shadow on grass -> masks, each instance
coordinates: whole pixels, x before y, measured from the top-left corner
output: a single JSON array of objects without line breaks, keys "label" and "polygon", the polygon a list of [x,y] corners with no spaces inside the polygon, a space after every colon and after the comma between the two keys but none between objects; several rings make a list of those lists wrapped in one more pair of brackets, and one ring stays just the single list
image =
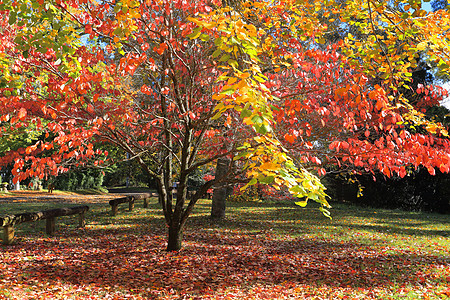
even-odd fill
[{"label": "shadow on grass", "polygon": [[[58,285],[61,282],[79,286],[92,285],[110,289],[128,290],[146,297],[154,297],[157,292],[174,290],[178,293],[200,293],[233,287],[244,288],[258,285],[305,284],[310,286],[327,285],[331,287],[376,288],[407,284],[420,285],[418,270],[425,268],[430,264],[450,265],[450,259],[430,257],[409,252],[395,254],[379,253],[368,247],[358,244],[347,244],[300,239],[283,241],[274,240],[266,236],[246,236],[235,233],[226,235],[217,233],[207,234],[190,231],[187,237],[184,250],[174,253],[164,253],[165,236],[150,232],[146,234],[112,230],[92,232],[87,230],[84,237],[73,237],[67,240],[41,240],[34,242],[32,246],[18,245],[5,249],[11,256],[26,251],[29,258],[25,264],[16,264],[16,275],[25,276],[27,281]],[[441,278],[430,278],[428,283],[432,284]]]},{"label": "shadow on grass", "polygon": [[[240,212],[244,216],[239,223],[248,228],[254,229],[275,227],[280,231],[284,230],[288,231],[299,230],[304,233],[318,231],[317,227],[328,227],[341,228],[345,227],[357,230],[388,234],[397,234],[407,236],[422,236],[426,237],[435,236],[439,236],[446,237],[450,236],[450,230],[442,229],[437,228],[448,228],[450,224],[450,217],[446,215],[427,213],[414,213],[399,211],[364,209],[358,209],[354,207],[345,205],[337,205],[335,209],[331,209],[333,219],[331,220],[325,217],[315,208],[300,208],[294,204],[284,203],[283,207],[281,203],[276,206],[270,206],[260,203],[252,205],[248,211]],[[358,221],[351,222],[356,219],[365,219],[367,224],[362,224]],[[226,221],[222,221],[225,226],[234,226]],[[256,208],[262,208],[260,211]]]},{"label": "shadow on grass", "polygon": [[[351,214],[344,209],[336,210],[336,223],[330,222],[318,213],[307,210],[301,210],[286,204],[269,205],[258,203],[230,205],[228,218],[216,224],[208,219],[209,202],[199,204],[185,231],[184,247],[180,252],[165,253],[166,241],[165,223],[157,203],[153,201],[148,209],[136,208],[132,213],[122,208],[117,216],[112,217],[108,206],[95,204],[87,216],[89,226],[83,230],[68,228],[70,220],[62,232],[51,238],[39,238],[26,236],[17,244],[10,247],[3,247],[0,256],[9,267],[2,280],[12,282],[14,277],[41,286],[49,284],[57,285],[64,283],[81,287],[90,285],[108,290],[118,290],[152,299],[169,293],[198,295],[206,293],[219,293],[229,288],[247,289],[254,286],[288,285],[293,286],[301,284],[312,286],[347,287],[368,289],[407,285],[420,286],[425,282],[430,285],[444,285],[445,278],[437,272],[424,272],[432,268],[450,268],[450,258],[435,256],[409,250],[385,251],[377,247],[353,241],[315,239],[290,235],[290,231],[312,232],[322,225],[333,227],[345,226],[351,229],[380,231],[388,230],[375,222],[402,222],[397,219],[390,220],[388,214],[371,216],[371,221],[376,225],[349,224],[345,217],[365,217],[368,211]],[[444,234],[438,231],[421,230],[420,234]],[[408,235],[411,229],[399,228],[400,233]]]}]

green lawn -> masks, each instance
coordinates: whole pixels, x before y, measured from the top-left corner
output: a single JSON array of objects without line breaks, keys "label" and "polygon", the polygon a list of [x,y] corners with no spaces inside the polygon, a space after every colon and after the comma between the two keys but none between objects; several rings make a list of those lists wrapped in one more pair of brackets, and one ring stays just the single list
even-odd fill
[{"label": "green lawn", "polygon": [[[78,216],[57,218],[57,234],[53,237],[45,236],[45,221],[21,224],[16,227],[17,243],[11,246],[0,246],[0,299],[104,299],[109,297],[119,299],[381,299],[447,299],[450,295],[450,215],[444,215],[363,208],[336,204],[332,210],[333,220],[326,219],[315,207],[299,208],[289,202],[259,203],[228,203],[227,219],[215,225],[208,219],[210,200],[200,202],[184,233],[184,248],[175,254],[164,252],[166,239],[165,224],[156,201],[151,202],[149,209],[144,209],[141,202],[136,203],[135,210],[128,213],[126,203],[120,206],[119,215],[112,217],[108,203],[92,203],[87,214],[87,228],[77,230]],[[0,215],[72,205],[53,203],[0,203]]]}]

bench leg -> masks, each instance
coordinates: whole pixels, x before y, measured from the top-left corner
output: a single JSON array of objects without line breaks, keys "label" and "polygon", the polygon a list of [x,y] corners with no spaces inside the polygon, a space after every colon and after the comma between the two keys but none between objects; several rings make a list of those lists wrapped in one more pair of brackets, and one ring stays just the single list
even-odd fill
[{"label": "bench leg", "polygon": [[131,200],[129,203],[129,211],[132,211],[134,207],[134,200]]},{"label": "bench leg", "polygon": [[80,228],[84,228],[86,224],[85,217],[85,213],[83,212],[84,213],[80,213],[79,216],[79,226]]},{"label": "bench leg", "polygon": [[12,226],[5,226],[3,228],[4,232],[3,239],[3,243],[6,245],[11,245],[14,239],[14,227]]},{"label": "bench leg", "polygon": [[144,198],[144,202],[143,206],[144,208],[148,208],[148,198]]},{"label": "bench leg", "polygon": [[55,217],[51,217],[46,219],[46,233],[49,235],[54,235],[55,231]]},{"label": "bench leg", "polygon": [[112,208],[112,215],[115,216],[117,214],[118,210],[118,205],[112,205],[111,210]]}]

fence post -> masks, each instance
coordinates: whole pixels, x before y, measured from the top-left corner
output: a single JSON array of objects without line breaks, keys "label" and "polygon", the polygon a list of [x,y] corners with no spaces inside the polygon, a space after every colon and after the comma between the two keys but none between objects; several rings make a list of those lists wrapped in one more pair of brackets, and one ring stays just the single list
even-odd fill
[{"label": "fence post", "polygon": [[55,231],[55,217],[51,217],[46,219],[46,233],[49,235],[54,235]]},{"label": "fence post", "polygon": [[130,195],[131,199],[129,203],[129,211],[132,211],[134,207],[134,198],[135,197],[131,196]]},{"label": "fence post", "polygon": [[3,235],[3,243],[6,245],[11,245],[14,239],[14,227],[9,225],[3,227],[4,230]]},{"label": "fence post", "polygon": [[85,213],[83,212],[79,214],[79,226],[80,228],[84,228],[86,224],[85,217]]},{"label": "fence post", "polygon": [[148,208],[148,198],[144,198],[144,203],[143,207],[146,208]]}]

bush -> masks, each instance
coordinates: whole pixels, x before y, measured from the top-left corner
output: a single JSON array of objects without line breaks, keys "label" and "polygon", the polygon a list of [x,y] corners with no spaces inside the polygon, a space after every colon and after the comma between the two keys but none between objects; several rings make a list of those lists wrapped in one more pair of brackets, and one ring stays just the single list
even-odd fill
[{"label": "bush", "polygon": [[[420,169],[403,178],[398,177],[386,178],[383,174],[369,175],[361,175],[354,177],[350,177],[331,175],[327,175],[324,183],[331,198],[336,201],[349,202],[367,206],[393,209],[397,208],[412,211],[426,211],[442,213],[450,213],[450,175],[441,173],[437,170],[435,176],[431,176],[426,169]],[[362,188],[362,195],[358,195]]]},{"label": "bush", "polygon": [[130,186],[139,187],[147,187],[154,188],[156,185],[155,181],[151,178],[142,169],[136,161],[130,161],[126,162],[121,162],[114,165],[106,170],[106,174],[104,180],[104,185],[110,187],[121,186],[125,186],[128,177]]},{"label": "bush", "polygon": [[61,190],[72,191],[88,189],[98,189],[102,187],[103,181],[104,176],[103,171],[95,169],[87,169],[85,170],[74,170],[60,175],[47,182],[47,187],[50,183],[54,185],[55,189]]}]

